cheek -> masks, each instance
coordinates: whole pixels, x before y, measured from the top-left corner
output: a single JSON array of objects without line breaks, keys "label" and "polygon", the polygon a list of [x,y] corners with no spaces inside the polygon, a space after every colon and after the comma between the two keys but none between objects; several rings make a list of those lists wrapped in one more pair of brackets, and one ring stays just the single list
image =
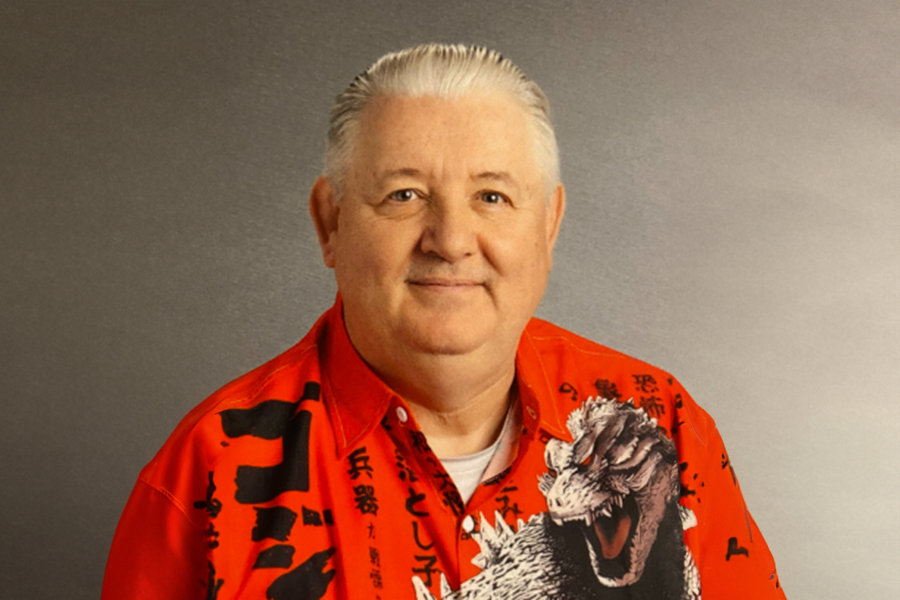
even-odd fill
[{"label": "cheek", "polygon": [[352,285],[373,285],[388,279],[394,279],[405,272],[408,252],[404,251],[403,238],[395,232],[382,230],[376,226],[371,225],[345,230],[346,236],[338,246],[336,253],[336,269],[340,280],[342,272],[345,276],[346,283]]},{"label": "cheek", "polygon": [[496,238],[489,248],[488,257],[500,274],[511,278],[524,284],[530,285],[534,282],[545,278],[549,269],[549,256],[542,238],[530,230],[515,237]]}]

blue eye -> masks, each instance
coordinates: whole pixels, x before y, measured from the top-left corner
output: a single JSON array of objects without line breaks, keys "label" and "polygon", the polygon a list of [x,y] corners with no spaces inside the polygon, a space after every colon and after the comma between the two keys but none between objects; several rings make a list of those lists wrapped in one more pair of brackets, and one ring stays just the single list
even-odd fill
[{"label": "blue eye", "polygon": [[416,191],[412,189],[403,189],[390,193],[389,198],[398,202],[408,202],[416,198],[418,195]]}]

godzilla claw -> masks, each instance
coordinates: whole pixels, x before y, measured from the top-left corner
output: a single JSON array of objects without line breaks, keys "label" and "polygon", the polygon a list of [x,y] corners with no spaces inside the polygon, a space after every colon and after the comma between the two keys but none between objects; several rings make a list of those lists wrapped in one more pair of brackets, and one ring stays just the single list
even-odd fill
[{"label": "godzilla claw", "polygon": [[413,576],[412,580],[416,593],[416,600],[436,600],[435,598],[428,589],[423,582],[419,576]]}]

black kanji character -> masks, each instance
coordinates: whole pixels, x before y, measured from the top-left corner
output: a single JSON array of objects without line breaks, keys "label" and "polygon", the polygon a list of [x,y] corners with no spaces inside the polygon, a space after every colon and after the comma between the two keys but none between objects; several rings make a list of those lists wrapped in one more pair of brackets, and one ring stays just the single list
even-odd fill
[{"label": "black kanji character", "polygon": [[609,400],[613,399],[617,400],[621,398],[621,394],[618,392],[616,384],[606,379],[598,379],[594,381],[594,386],[597,390],[599,397],[605,399]]},{"label": "black kanji character", "polygon": [[731,537],[728,541],[728,546],[726,556],[726,561],[730,561],[730,557],[738,555],[742,555],[749,558],[749,550],[745,547],[738,545],[738,541],[736,537]]},{"label": "black kanji character", "polygon": [[455,516],[461,516],[464,512],[464,504],[458,491],[454,486],[449,489],[444,491],[442,496],[443,498],[443,503],[451,508]]},{"label": "black kanji character", "polygon": [[371,480],[373,469],[368,463],[370,458],[366,453],[366,447],[360,447],[349,454],[348,459],[350,467],[347,472],[350,476],[351,480],[356,480],[364,472]]},{"label": "black kanji character", "polygon": [[405,459],[399,450],[395,449],[396,466],[398,467],[399,471],[398,476],[401,481],[407,481],[411,483],[417,481],[418,479],[412,470],[407,464]]},{"label": "black kanji character", "polygon": [[498,509],[501,515],[505,520],[507,513],[512,512],[515,518],[522,512],[519,508],[517,503],[510,504],[510,499],[508,495],[508,492],[518,491],[516,486],[507,486],[500,490],[505,495],[496,497],[494,502],[502,503],[502,506]]},{"label": "black kanji character", "polygon": [[429,588],[432,584],[432,573],[439,573],[439,570],[433,568],[437,561],[436,556],[432,555],[424,555],[426,556],[414,555],[415,560],[425,563],[422,567],[412,569],[413,573],[425,575],[425,585]]},{"label": "black kanji character", "polygon": [[381,572],[377,569],[372,569],[369,575],[372,580],[374,589],[383,589],[383,582]]},{"label": "black kanji character", "polygon": [[420,541],[419,536],[419,531],[418,527],[419,523],[417,521],[413,521],[412,524],[413,525],[414,539],[415,542],[418,547],[423,550],[430,550],[434,545],[434,541],[430,544],[424,544]]},{"label": "black kanji character", "polygon": [[407,511],[412,515],[418,517],[424,517],[429,515],[428,511],[417,510],[415,506],[418,503],[425,500],[425,494],[416,494],[414,488],[408,487],[409,496],[406,500],[405,505]]},{"label": "black kanji character", "polygon": [[660,398],[653,395],[646,397],[641,396],[641,406],[650,416],[658,419],[661,414],[665,414],[665,407]]},{"label": "black kanji character", "polygon": [[440,484],[439,491],[443,491],[446,487],[452,485],[452,480],[450,475],[446,472],[439,468],[432,476],[440,480]]},{"label": "black kanji character", "polygon": [[375,493],[374,487],[370,485],[353,486],[353,491],[355,495],[356,508],[363,514],[373,514],[377,516],[378,506],[378,502]]},{"label": "black kanji character", "polygon": [[634,379],[635,384],[643,393],[654,393],[658,391],[658,387],[653,376],[648,374],[637,374],[632,376]]},{"label": "black kanji character", "polygon": [[575,402],[578,400],[578,393],[574,386],[567,382],[563,382],[559,388],[559,392],[565,394],[569,394],[572,401]]},{"label": "black kanji character", "polygon": [[414,449],[422,453],[427,453],[430,449],[429,445],[423,433],[419,431],[410,429],[409,433],[412,445]]}]

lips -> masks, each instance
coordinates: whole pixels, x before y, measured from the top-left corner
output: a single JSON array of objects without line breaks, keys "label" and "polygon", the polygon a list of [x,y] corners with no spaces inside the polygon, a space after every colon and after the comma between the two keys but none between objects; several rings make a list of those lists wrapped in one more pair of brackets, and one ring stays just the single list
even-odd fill
[{"label": "lips", "polygon": [[426,277],[428,278],[410,278],[405,281],[410,285],[439,288],[469,288],[483,285],[482,281],[473,280],[438,278]]}]

